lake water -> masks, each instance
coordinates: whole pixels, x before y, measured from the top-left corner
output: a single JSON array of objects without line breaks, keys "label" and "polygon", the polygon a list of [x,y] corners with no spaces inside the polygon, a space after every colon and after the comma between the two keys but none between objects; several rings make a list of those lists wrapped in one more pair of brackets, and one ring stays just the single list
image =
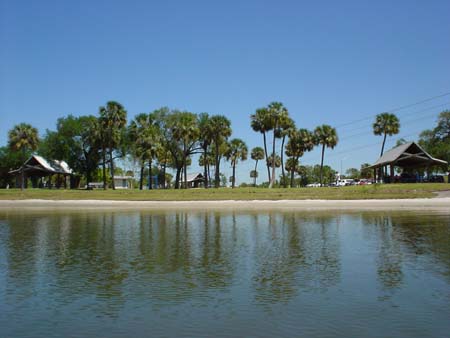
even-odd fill
[{"label": "lake water", "polygon": [[0,212],[0,337],[378,337],[450,337],[450,214],[431,212],[300,212],[278,211],[249,212],[215,211],[206,212],[188,211],[40,212]]}]

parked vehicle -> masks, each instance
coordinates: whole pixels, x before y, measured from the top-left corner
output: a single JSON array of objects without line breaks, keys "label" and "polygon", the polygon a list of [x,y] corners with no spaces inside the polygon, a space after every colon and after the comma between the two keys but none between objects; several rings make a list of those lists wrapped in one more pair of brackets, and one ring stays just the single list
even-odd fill
[{"label": "parked vehicle", "polygon": [[306,187],[320,187],[320,183],[310,183],[312,184],[307,184]]},{"label": "parked vehicle", "polygon": [[338,187],[344,186],[348,186],[353,184],[354,182],[354,180],[352,179],[342,179],[337,181],[336,186],[340,186]]},{"label": "parked vehicle", "polygon": [[368,179],[360,179],[359,184],[360,185],[368,185],[373,184],[372,180]]}]

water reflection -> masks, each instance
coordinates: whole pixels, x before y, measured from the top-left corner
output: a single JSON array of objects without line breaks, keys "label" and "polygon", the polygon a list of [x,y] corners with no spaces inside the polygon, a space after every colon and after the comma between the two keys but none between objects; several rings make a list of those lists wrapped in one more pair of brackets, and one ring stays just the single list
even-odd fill
[{"label": "water reflection", "polygon": [[[408,288],[413,280],[410,272],[425,271],[442,281],[447,289],[450,282],[450,216],[437,214],[419,215],[408,213],[376,213],[366,212],[349,214],[269,211],[265,212],[154,212],[136,211],[103,213],[89,212],[65,213],[0,213],[0,306],[0,312],[18,316],[33,312],[36,304],[44,304],[49,314],[56,309],[63,309],[74,316],[120,318],[125,310],[133,312],[144,309],[157,313],[166,311],[167,307],[178,306],[177,309],[208,308],[215,303],[213,310],[232,314],[246,308],[255,311],[259,307],[265,311],[277,305],[291,306],[315,294],[327,294],[327,300],[348,299],[353,295],[356,279],[365,277],[363,286],[378,296]],[[0,325],[7,318],[0,314]]]}]

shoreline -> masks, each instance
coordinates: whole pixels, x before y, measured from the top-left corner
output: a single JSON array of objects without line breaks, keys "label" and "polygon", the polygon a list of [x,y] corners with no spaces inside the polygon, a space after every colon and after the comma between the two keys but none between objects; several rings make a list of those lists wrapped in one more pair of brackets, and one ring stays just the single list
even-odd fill
[{"label": "shoreline", "polygon": [[200,210],[209,209],[213,210],[222,209],[245,210],[262,210],[271,209],[294,210],[439,210],[450,211],[450,197],[440,197],[436,198],[396,199],[339,200],[249,200],[245,201],[239,200],[219,200],[197,201],[131,201],[109,200],[48,200],[38,199],[16,200],[0,200],[0,211],[9,210],[13,211],[24,210],[81,210],[150,210],[167,209]]}]

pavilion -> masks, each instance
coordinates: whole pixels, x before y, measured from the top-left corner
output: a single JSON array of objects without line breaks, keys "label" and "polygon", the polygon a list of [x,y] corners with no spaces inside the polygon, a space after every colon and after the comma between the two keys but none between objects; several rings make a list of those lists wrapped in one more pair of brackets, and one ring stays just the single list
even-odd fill
[{"label": "pavilion", "polygon": [[[374,178],[377,182],[377,174],[378,172],[378,181],[382,180],[386,183],[395,181],[394,168],[399,167],[403,169],[404,171],[409,172],[416,170],[424,170],[429,171],[430,168],[438,166],[444,166],[449,164],[446,161],[434,158],[424,150],[421,146],[414,142],[408,142],[392,149],[383,154],[373,165],[366,169],[374,169]],[[390,167],[390,175],[382,175],[383,168]],[[381,175],[385,177],[379,177]]]},{"label": "pavilion", "polygon": [[56,186],[58,188],[62,185],[67,189],[67,177],[71,178],[74,175],[72,170],[65,161],[49,160],[37,155],[32,155],[20,168],[10,171],[9,173],[16,176],[16,186],[18,187],[27,188],[27,178],[31,178],[32,186],[33,188],[42,187],[46,187],[51,188],[51,178],[53,175],[57,175]]}]

